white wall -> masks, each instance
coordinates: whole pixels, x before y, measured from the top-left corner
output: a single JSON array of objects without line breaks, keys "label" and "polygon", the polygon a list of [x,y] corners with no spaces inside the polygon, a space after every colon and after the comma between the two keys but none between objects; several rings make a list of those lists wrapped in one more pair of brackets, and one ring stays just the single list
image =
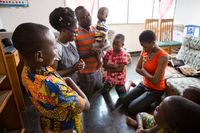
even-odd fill
[{"label": "white wall", "polygon": [[[64,6],[64,0],[29,0],[29,7],[25,8],[0,8],[0,16],[3,26],[3,28],[7,29],[7,31],[12,32],[16,27],[18,25],[24,22],[33,22],[43,24],[53,29],[50,25],[48,20],[50,12],[57,7],[62,6]],[[185,0],[177,0],[176,12],[175,17],[175,24],[195,24],[200,25],[200,19],[198,19],[198,12],[197,12],[200,7],[200,0],[191,0],[193,1]],[[125,43],[125,48],[130,52],[136,51],[140,51],[142,49],[139,43],[138,38],[139,34],[144,30],[144,24],[120,24],[116,25],[109,25],[110,29],[114,30],[116,34],[117,33],[121,33],[124,34],[126,38]],[[179,39],[175,39],[177,40],[181,40],[182,38],[176,33]]]},{"label": "white wall", "polygon": [[177,0],[176,10],[175,13],[175,17],[174,19],[175,23],[187,25],[185,24],[193,24],[200,25],[200,20],[198,16],[199,16],[200,2],[200,0]]},{"label": "white wall", "polygon": [[124,34],[125,36],[125,46],[124,46],[127,50],[129,52],[140,51],[142,48],[139,42],[139,38],[138,40],[139,35],[144,29],[144,24],[112,24],[114,25],[109,25],[109,29],[112,30],[114,30],[115,34],[115,35],[119,33]]},{"label": "white wall", "polygon": [[51,28],[52,29],[49,23],[49,20],[48,20],[50,12],[54,9],[60,6],[64,6],[64,0],[28,0],[29,2],[29,7],[17,8],[14,7],[10,8],[0,8],[0,15],[4,29],[11,32],[20,24],[26,22],[33,22],[42,24],[47,26]]}]

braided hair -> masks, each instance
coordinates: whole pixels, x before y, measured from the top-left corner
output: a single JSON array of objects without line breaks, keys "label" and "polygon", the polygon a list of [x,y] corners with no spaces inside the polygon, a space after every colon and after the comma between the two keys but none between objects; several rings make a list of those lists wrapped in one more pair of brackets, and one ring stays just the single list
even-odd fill
[{"label": "braided hair", "polygon": [[71,28],[76,27],[76,22],[78,21],[76,21],[74,12],[71,8],[67,7],[63,8],[65,7],[60,7],[56,8],[51,12],[49,17],[49,21],[52,27],[56,29],[58,31],[62,30],[63,29]]}]

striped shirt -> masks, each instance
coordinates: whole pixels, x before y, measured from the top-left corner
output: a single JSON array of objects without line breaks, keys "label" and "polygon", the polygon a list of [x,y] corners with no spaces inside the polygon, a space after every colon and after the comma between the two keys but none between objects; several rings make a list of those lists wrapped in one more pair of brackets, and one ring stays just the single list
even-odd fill
[{"label": "striped shirt", "polygon": [[[77,30],[76,40],[75,40],[78,52],[80,54],[88,53],[93,47],[93,43],[95,42],[95,29],[96,31],[95,27],[91,27],[89,32],[81,27],[80,26]],[[92,56],[93,57],[85,58],[83,59],[85,63],[85,68],[82,70],[80,70],[80,73],[89,73],[96,72],[97,68],[97,64],[98,64],[96,57]]]}]

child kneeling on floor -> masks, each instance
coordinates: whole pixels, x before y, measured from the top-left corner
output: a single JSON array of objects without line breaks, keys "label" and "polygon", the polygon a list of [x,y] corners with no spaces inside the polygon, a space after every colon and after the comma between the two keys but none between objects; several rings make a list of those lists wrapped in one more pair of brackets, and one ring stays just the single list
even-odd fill
[{"label": "child kneeling on floor", "polygon": [[103,93],[107,93],[112,87],[116,87],[115,88],[119,97],[122,97],[126,95],[126,90],[125,86],[126,78],[126,67],[128,63],[127,52],[121,48],[124,46],[124,42],[125,38],[124,35],[120,34],[117,34],[114,39],[113,42],[113,49],[108,50],[103,58],[103,66],[106,72],[105,80],[104,82],[103,89]]}]

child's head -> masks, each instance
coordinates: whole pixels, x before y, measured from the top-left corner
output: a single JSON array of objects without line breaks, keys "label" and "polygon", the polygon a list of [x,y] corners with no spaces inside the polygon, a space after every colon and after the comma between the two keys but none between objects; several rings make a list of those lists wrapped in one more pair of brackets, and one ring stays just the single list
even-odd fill
[{"label": "child's head", "polygon": [[200,88],[195,87],[191,86],[189,88],[185,89],[183,93],[183,97],[184,97],[200,105]]},{"label": "child's head", "polygon": [[123,46],[124,46],[125,36],[122,34],[118,34],[114,37],[113,44],[113,49],[116,51],[120,51]]},{"label": "child's head", "polygon": [[97,16],[100,21],[106,21],[107,15],[108,17],[109,9],[106,7],[101,7],[98,11],[98,12]]},{"label": "child's head", "polygon": [[12,37],[13,44],[19,52],[23,58],[25,64],[32,68],[36,68],[49,66],[53,64],[54,59],[55,55],[54,51],[55,37],[53,33],[49,30],[49,28],[40,24],[30,23],[22,23],[24,24],[20,24],[15,30]]},{"label": "child's head", "polygon": [[50,13],[49,20],[49,21],[52,27],[56,29],[56,30],[60,32],[60,35],[68,41],[72,41],[74,38],[74,34],[76,27],[76,22],[78,21],[76,21],[74,12],[69,8],[67,7],[63,8],[65,7],[60,7],[55,9]]},{"label": "child's head", "polygon": [[179,96],[170,96],[166,98],[161,102],[161,103],[156,109],[154,113],[154,117],[156,122],[160,127],[169,132],[175,131],[179,133],[187,133],[191,132],[193,133],[197,133],[198,130],[197,129],[199,124],[200,116],[200,106],[197,104],[183,97]]},{"label": "child's head", "polygon": [[156,36],[154,32],[150,30],[146,30],[144,31],[139,35],[139,39],[140,43],[142,46],[145,52],[151,52],[152,50],[155,46],[155,44]]}]

